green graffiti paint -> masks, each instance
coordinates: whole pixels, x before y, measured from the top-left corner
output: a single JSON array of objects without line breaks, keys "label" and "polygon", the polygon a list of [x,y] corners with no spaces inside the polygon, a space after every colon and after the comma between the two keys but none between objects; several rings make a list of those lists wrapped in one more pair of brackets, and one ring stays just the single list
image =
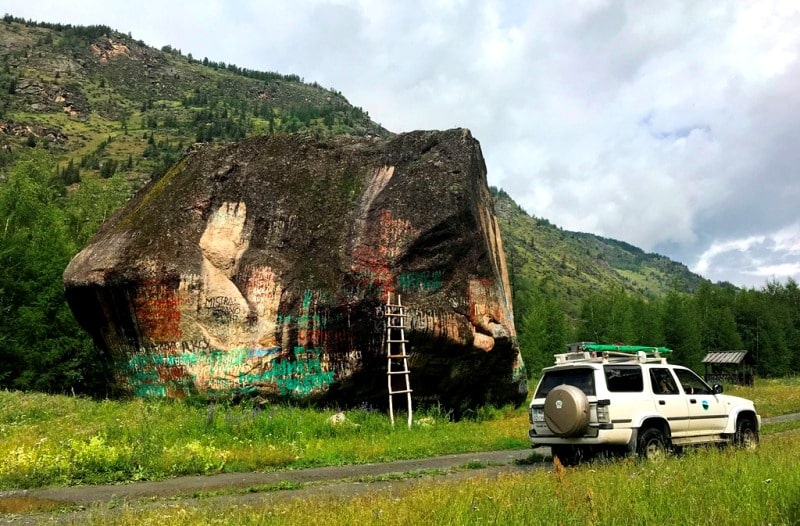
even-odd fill
[{"label": "green graffiti paint", "polygon": [[521,366],[514,367],[512,371],[511,376],[512,381],[517,381],[521,379],[527,379],[527,372],[526,367],[523,363]]},{"label": "green graffiti paint", "polygon": [[294,347],[292,359],[282,358],[275,359],[269,368],[265,370],[243,374],[238,377],[240,388],[249,385],[256,385],[271,384],[277,387],[279,394],[286,396],[308,395],[315,391],[327,389],[334,381],[334,371],[323,371],[319,349],[306,349],[302,347]]},{"label": "green graffiti paint", "polygon": [[129,380],[135,395],[141,397],[161,397],[166,396],[167,392],[166,386],[162,385],[157,371],[154,369],[143,369],[136,370],[129,376]]},{"label": "green graffiti paint", "polygon": [[437,290],[442,287],[443,279],[443,275],[441,271],[425,271],[421,272],[412,272],[401,274],[398,278],[398,288],[402,291],[428,291]]},{"label": "green graffiti paint", "polygon": [[120,368],[122,373],[128,380],[135,395],[143,397],[163,397],[171,393],[189,394],[197,391],[197,375],[189,372],[203,370],[208,371],[205,389],[211,392],[236,394],[256,392],[271,385],[281,396],[303,396],[327,388],[334,382],[334,372],[323,370],[320,350],[315,348],[307,349],[299,346],[294,348],[290,356],[281,356],[279,347],[256,349],[245,347],[234,348],[227,352],[217,349],[195,352],[185,351],[175,355],[146,354],[130,357]]},{"label": "green graffiti paint", "polygon": [[302,308],[304,312],[308,312],[310,308],[311,302],[313,298],[313,294],[312,291],[308,289],[304,291],[304,295],[302,303],[303,304]]}]

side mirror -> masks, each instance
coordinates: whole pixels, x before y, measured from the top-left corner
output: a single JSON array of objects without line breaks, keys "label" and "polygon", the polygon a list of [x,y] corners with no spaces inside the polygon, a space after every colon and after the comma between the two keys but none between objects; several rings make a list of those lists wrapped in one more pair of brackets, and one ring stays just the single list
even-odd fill
[{"label": "side mirror", "polygon": [[723,388],[722,385],[718,384],[714,384],[712,388],[713,394],[720,394],[723,392]]}]

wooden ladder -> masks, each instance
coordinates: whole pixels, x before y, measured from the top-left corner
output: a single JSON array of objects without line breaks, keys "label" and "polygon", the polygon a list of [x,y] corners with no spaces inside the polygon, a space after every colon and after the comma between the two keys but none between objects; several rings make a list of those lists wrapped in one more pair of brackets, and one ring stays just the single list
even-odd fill
[{"label": "wooden ladder", "polygon": [[[410,371],[408,365],[408,356],[406,351],[405,326],[406,315],[402,306],[400,294],[396,296],[396,303],[392,304],[392,292],[388,293],[385,315],[386,319],[387,365],[387,374],[389,401],[389,410],[392,426],[394,426],[394,406],[393,401],[394,395],[406,395],[408,418],[408,428],[412,426],[412,409],[410,379]],[[404,382],[401,381],[399,386],[395,385],[394,377],[403,377]]]}]

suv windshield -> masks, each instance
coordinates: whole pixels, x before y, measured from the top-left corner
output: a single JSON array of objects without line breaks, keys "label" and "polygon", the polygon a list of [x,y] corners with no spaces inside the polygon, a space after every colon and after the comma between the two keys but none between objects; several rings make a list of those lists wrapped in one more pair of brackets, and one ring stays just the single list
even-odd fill
[{"label": "suv windshield", "polygon": [[577,387],[583,391],[587,396],[591,396],[595,395],[594,370],[590,368],[571,368],[551,371],[547,372],[540,383],[535,396],[537,398],[544,398],[555,387],[565,384]]},{"label": "suv windshield", "polygon": [[686,394],[713,394],[712,389],[698,376],[693,372],[687,369],[676,368],[674,371]]}]

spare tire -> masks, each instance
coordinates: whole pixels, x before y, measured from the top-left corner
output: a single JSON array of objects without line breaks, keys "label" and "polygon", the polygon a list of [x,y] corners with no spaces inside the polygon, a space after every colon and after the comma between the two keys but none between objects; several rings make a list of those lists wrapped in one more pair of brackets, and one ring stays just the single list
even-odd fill
[{"label": "spare tire", "polygon": [[544,417],[547,427],[556,435],[562,437],[572,437],[582,435],[588,427],[590,413],[588,400],[584,392],[574,386],[565,384],[553,388],[548,394],[545,400],[544,411]]}]

